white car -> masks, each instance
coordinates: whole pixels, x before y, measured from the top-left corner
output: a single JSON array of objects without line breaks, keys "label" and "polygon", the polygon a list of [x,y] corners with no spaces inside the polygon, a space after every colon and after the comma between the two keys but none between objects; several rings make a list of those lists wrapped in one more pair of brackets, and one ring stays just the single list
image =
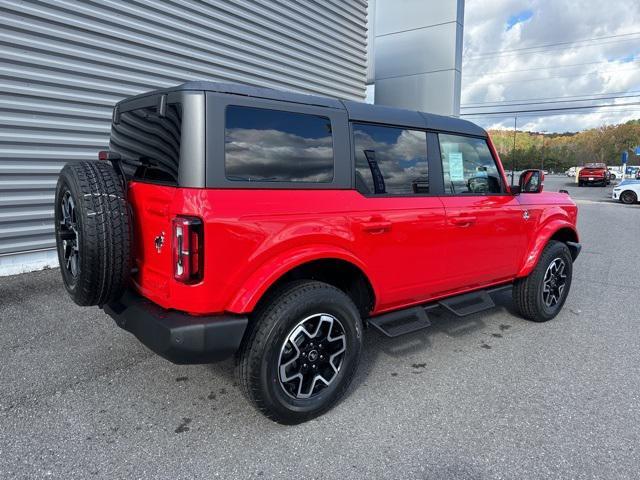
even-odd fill
[{"label": "white car", "polygon": [[621,201],[622,203],[629,204],[633,204],[637,203],[640,196],[640,180],[625,180],[615,187],[614,187],[612,195],[612,199]]}]

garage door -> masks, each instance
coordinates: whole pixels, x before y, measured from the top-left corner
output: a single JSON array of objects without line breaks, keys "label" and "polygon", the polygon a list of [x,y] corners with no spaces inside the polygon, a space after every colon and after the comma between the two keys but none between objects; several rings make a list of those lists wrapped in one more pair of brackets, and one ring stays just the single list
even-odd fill
[{"label": "garage door", "polygon": [[0,5],[0,174],[0,255],[47,249],[54,247],[52,205],[57,174],[66,161],[95,160],[97,152],[107,146],[112,105],[125,97],[153,89],[175,85],[187,80],[211,80],[242,83],[361,100],[365,96],[367,0],[286,1],[282,0],[216,0],[197,1],[178,0],[2,1]]}]

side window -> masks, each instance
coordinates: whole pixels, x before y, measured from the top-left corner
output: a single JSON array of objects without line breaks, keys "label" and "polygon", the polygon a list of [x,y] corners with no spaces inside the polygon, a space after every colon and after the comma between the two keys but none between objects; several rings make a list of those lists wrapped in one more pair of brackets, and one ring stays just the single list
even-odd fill
[{"label": "side window", "polygon": [[294,182],[328,183],[334,179],[334,162],[331,123],[328,117],[269,109],[229,105],[226,109],[225,142],[225,166],[226,178],[231,181]]},{"label": "side window", "polygon": [[455,135],[439,134],[440,149],[442,158],[445,194],[498,194],[503,192],[502,179],[485,139],[474,138]]},{"label": "side window", "polygon": [[356,165],[356,187],[362,194],[387,194],[396,195],[429,194],[429,188],[426,132],[393,127],[389,127],[354,123],[353,129]]}]

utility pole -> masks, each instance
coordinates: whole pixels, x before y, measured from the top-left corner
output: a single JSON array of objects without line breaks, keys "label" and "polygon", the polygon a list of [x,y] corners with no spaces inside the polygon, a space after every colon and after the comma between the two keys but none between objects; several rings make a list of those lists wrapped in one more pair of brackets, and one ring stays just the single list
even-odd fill
[{"label": "utility pole", "polygon": [[515,115],[514,118],[514,139],[513,143],[512,160],[511,184],[513,187],[514,183],[514,179],[516,167],[516,146],[517,124],[517,115]]},{"label": "utility pole", "polygon": [[544,170],[544,165],[545,157],[544,159],[545,150],[546,132],[544,131],[542,131],[542,142],[541,161],[541,170]]}]

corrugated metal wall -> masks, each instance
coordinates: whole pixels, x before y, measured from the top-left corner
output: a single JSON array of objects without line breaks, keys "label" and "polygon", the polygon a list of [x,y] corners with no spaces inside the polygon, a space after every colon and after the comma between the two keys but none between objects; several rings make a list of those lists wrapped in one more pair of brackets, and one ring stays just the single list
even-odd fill
[{"label": "corrugated metal wall", "polygon": [[52,205],[58,172],[67,161],[95,159],[97,152],[108,145],[111,106],[124,97],[190,80],[216,80],[265,86],[360,100],[365,96],[367,0],[123,0],[86,0],[18,1],[0,0],[0,255],[54,247]]}]

